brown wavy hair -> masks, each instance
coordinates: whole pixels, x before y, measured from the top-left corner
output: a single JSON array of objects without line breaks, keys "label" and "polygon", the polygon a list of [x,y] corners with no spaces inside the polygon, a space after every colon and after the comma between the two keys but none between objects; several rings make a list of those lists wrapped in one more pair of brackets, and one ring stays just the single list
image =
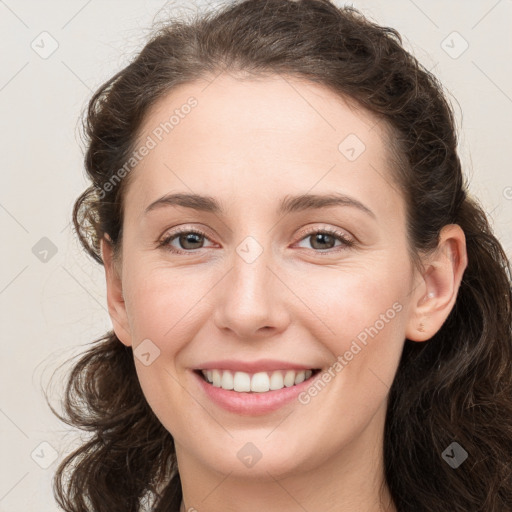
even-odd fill
[{"label": "brown wavy hair", "polygon": [[[453,112],[439,81],[404,48],[398,31],[375,24],[351,7],[338,7],[327,0],[239,0],[187,20],[172,18],[155,29],[141,52],[124,68],[102,85],[90,100],[83,126],[87,142],[84,166],[92,183],[74,203],[73,218],[76,234],[87,253],[102,265],[99,243],[107,234],[117,254],[121,246],[124,192],[130,180],[130,173],[107,193],[104,186],[124,164],[135,148],[139,129],[150,107],[178,85],[212,77],[223,71],[255,76],[281,74],[309,80],[352,99],[374,114],[392,134],[392,150],[398,162],[394,172],[407,205],[407,230],[413,261],[420,252],[435,250],[441,228],[452,223],[462,226],[466,239],[468,262],[453,310],[439,331],[427,343],[406,342],[389,397],[384,442],[385,478],[398,511],[498,512],[512,509],[512,303],[510,263],[478,202],[470,197],[457,152],[457,138]],[[54,476],[54,493],[60,506],[68,512],[136,512],[147,497],[156,512],[178,511],[182,497],[173,439],[148,406],[138,381],[132,353],[111,331],[95,341],[70,371],[62,403],[64,414],[54,413],[68,424],[90,433],[90,439],[62,461]],[[455,470],[442,459],[442,452],[455,440],[469,453],[468,459]]]}]

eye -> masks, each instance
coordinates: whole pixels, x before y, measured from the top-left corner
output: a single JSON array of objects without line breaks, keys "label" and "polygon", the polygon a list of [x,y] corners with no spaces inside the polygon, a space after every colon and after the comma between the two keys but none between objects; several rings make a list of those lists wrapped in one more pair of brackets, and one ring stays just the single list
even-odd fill
[{"label": "eye", "polygon": [[310,239],[313,249],[318,249],[318,252],[334,252],[328,250],[333,248],[336,241],[340,241],[341,250],[347,247],[350,247],[354,245],[354,241],[350,240],[343,232],[334,229],[327,228],[323,229],[318,229],[310,231],[302,235],[301,241]]},{"label": "eye", "polygon": [[[184,229],[167,234],[158,242],[158,247],[163,247],[171,252],[179,254],[183,254],[198,249],[202,249],[201,245],[205,239],[208,239],[206,234],[199,230],[195,229]],[[175,241],[181,246],[181,250],[171,244]]]},{"label": "eye", "polygon": [[[195,250],[203,248],[204,239],[209,240],[206,234],[200,230],[196,229],[183,229],[166,234],[158,243],[158,247],[162,247],[173,253],[180,254],[192,253]],[[301,235],[300,242],[309,238],[312,242],[313,249],[317,249],[316,252],[325,253],[338,252],[336,251],[331,251],[335,246],[336,240],[342,243],[338,246],[341,250],[354,245],[354,241],[350,240],[343,232],[334,229],[326,228],[320,229],[312,230]],[[180,247],[172,246],[175,241]]]}]

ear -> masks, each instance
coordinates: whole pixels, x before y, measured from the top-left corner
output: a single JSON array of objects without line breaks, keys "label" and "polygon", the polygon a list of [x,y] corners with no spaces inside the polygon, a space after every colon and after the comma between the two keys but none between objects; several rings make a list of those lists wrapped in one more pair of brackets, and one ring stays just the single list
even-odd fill
[{"label": "ear", "polygon": [[127,346],[131,346],[132,344],[128,319],[122,287],[122,281],[118,267],[118,262],[115,260],[112,242],[106,238],[107,234],[100,242],[101,254],[105,270],[107,294],[107,301],[109,314],[113,324],[114,332],[122,343]]},{"label": "ear", "polygon": [[425,341],[433,337],[447,319],[456,301],[457,295],[467,263],[466,241],[464,233],[461,227],[455,224],[451,224],[443,227],[440,233],[438,246],[434,253],[428,257],[424,264],[425,271],[421,277],[420,284],[416,284],[413,292],[412,311],[407,325],[406,334],[407,339],[418,342]]}]

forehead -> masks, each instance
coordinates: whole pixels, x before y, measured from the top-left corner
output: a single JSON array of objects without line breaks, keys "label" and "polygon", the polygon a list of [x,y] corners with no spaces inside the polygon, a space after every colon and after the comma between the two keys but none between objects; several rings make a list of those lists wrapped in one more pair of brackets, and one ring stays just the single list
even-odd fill
[{"label": "forehead", "polygon": [[278,194],[283,188],[291,192],[305,192],[313,187],[321,189],[346,185],[354,192],[378,193],[386,182],[390,183],[387,146],[388,132],[385,126],[372,114],[351,101],[318,84],[280,75],[254,79],[239,79],[229,75],[221,75],[215,78],[180,85],[158,101],[147,114],[139,131],[138,146],[152,140],[151,148],[134,169],[126,199],[126,203],[139,202],[139,209],[157,196],[175,189],[182,191],[200,186],[203,192],[233,193],[235,184],[249,195],[257,193],[265,183],[268,191]]},{"label": "forehead", "polygon": [[[176,144],[182,143],[180,133],[186,138],[194,131],[194,145],[221,144],[222,148],[235,141],[246,150],[252,146],[256,152],[261,148],[257,143],[281,144],[302,138],[312,142],[306,149],[298,145],[293,149],[299,154],[303,148],[310,154],[315,151],[319,156],[326,150],[336,149],[342,137],[350,132],[369,143],[385,135],[385,131],[373,114],[362,108],[349,98],[337,94],[324,86],[302,79],[280,75],[273,75],[250,79],[224,74],[210,79],[180,85],[158,101],[149,111],[140,130],[140,138],[160,130],[162,138],[173,139]],[[196,106],[192,108],[186,106],[192,96],[196,102]],[[165,126],[173,116],[173,112],[177,114],[171,122],[172,126]]]}]

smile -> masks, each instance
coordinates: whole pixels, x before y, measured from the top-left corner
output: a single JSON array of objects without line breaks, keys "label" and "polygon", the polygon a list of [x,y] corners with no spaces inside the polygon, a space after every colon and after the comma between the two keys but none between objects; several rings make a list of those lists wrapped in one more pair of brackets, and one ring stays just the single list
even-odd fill
[{"label": "smile", "polygon": [[209,369],[197,369],[191,372],[204,396],[213,404],[231,413],[246,416],[260,416],[276,411],[287,405],[302,407],[301,403],[297,399],[300,393],[313,383],[317,379],[321,377],[321,369],[295,369],[291,368],[280,370],[274,368],[267,371],[257,371],[253,368],[246,372],[234,369],[219,369],[212,365]]},{"label": "smile", "polygon": [[278,390],[297,385],[311,378],[316,373],[320,370],[311,369],[305,370],[278,370],[267,372],[248,373],[243,371],[236,371],[217,369],[200,370],[204,379],[215,387],[221,388],[225,390],[232,390],[239,393],[246,393],[250,392],[261,393]]}]

